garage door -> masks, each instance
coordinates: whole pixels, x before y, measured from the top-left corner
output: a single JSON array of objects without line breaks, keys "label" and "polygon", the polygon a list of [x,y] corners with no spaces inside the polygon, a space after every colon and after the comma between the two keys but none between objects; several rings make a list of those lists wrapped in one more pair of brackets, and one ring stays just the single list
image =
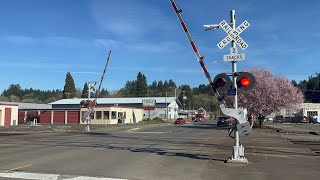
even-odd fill
[{"label": "garage door", "polygon": [[5,108],[5,121],[4,125],[9,125],[10,127],[11,123],[11,108]]},{"label": "garage door", "polygon": [[40,119],[39,123],[44,124],[51,124],[51,111],[43,111],[45,112],[41,112],[40,115]]},{"label": "garage door", "polygon": [[67,114],[67,119],[68,117],[67,122],[69,124],[79,124],[80,118],[80,112],[78,111],[68,111]]},{"label": "garage door", "polygon": [[27,121],[32,121],[35,119],[33,118],[37,118],[38,114],[38,111],[28,111],[27,114]]},{"label": "garage door", "polygon": [[19,111],[18,114],[18,124],[24,124],[25,112],[26,111]]},{"label": "garage door", "polygon": [[54,111],[54,115],[53,122],[55,124],[64,124],[65,120],[65,112],[63,111]]}]

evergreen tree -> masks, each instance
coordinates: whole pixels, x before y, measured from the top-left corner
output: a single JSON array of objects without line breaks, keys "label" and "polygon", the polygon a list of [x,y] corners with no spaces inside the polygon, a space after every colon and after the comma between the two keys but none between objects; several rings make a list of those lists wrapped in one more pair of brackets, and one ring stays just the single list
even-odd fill
[{"label": "evergreen tree", "polygon": [[63,98],[69,98],[67,97],[71,98],[76,97],[77,90],[76,90],[74,81],[70,72],[67,72],[66,79],[65,78],[65,83],[63,93]]},{"label": "evergreen tree", "polygon": [[[194,103],[194,100],[192,90],[190,86],[186,84],[184,85],[182,85],[178,88],[182,91],[181,92],[178,98],[179,98],[180,102],[182,102],[182,104],[185,104],[185,108],[188,109],[189,105],[190,103],[190,109]],[[183,99],[183,96],[186,96],[187,99]]]},{"label": "evergreen tree", "polygon": [[25,93],[24,92],[21,88],[19,84],[11,84],[7,90],[4,90],[2,94],[0,95],[4,96],[9,97],[12,95],[16,96],[14,97],[16,98],[12,98],[15,100],[20,99],[23,97]]},{"label": "evergreen tree", "polygon": [[83,98],[87,98],[88,96],[88,85],[89,84],[85,83],[83,88],[81,97]]},{"label": "evergreen tree", "polygon": [[175,83],[171,78],[168,83],[169,84],[169,88],[170,87],[176,88],[176,84]]},{"label": "evergreen tree", "polygon": [[99,94],[99,97],[104,98],[110,97],[110,94],[107,89],[103,88]]},{"label": "evergreen tree", "polygon": [[162,81],[161,80],[158,82],[157,91],[157,96],[162,97],[166,96],[165,95],[165,91],[164,86]]},{"label": "evergreen tree", "polygon": [[175,83],[171,78],[168,83],[168,91],[167,89],[168,93],[167,95],[170,96],[175,96],[175,91],[177,86],[176,85]]},{"label": "evergreen tree", "polygon": [[135,96],[138,97],[143,97],[147,96],[147,86],[148,88],[147,81],[145,75],[143,75],[140,71],[137,76],[136,85],[136,92]]},{"label": "evergreen tree", "polygon": [[169,85],[167,80],[166,80],[163,85],[164,87],[164,91],[167,92],[168,92],[169,88]]},{"label": "evergreen tree", "polygon": [[122,97],[134,97],[136,93],[136,81],[127,81],[124,87],[119,90],[118,95]]},{"label": "evergreen tree", "polygon": [[148,94],[150,97],[154,97],[157,96],[157,84],[158,84],[156,80],[155,81],[154,80],[150,86],[148,86]]}]

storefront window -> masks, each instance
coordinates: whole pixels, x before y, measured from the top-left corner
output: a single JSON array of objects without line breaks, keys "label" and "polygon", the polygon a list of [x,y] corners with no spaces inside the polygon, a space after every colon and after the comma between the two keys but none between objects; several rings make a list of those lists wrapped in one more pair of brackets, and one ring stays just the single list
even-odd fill
[{"label": "storefront window", "polygon": [[102,119],[102,112],[100,111],[96,111],[96,119]]},{"label": "storefront window", "polygon": [[103,115],[104,119],[109,119],[110,117],[110,111],[105,111],[103,112],[104,116]]},{"label": "storefront window", "polygon": [[307,111],[307,116],[318,116],[318,111]]},{"label": "storefront window", "polygon": [[112,111],[111,114],[111,119],[117,119],[117,111]]}]

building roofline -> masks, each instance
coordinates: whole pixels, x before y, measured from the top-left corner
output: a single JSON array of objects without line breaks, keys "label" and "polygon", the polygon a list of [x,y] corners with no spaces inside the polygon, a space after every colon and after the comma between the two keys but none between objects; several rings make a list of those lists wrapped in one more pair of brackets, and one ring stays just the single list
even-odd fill
[{"label": "building roofline", "polygon": [[4,103],[0,103],[0,105],[9,106],[20,106],[17,104],[10,104]]}]

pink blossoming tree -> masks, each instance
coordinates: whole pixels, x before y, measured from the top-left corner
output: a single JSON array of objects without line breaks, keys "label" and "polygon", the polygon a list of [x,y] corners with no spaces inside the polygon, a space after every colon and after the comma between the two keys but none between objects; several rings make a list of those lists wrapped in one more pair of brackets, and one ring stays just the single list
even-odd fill
[{"label": "pink blossoming tree", "polygon": [[256,82],[255,87],[250,91],[246,92],[238,91],[239,95],[238,97],[239,107],[244,107],[248,109],[248,113],[255,115],[261,122],[267,116],[274,112],[284,109],[294,111],[299,109],[299,104],[304,102],[304,97],[301,91],[300,91],[286,78],[273,75],[271,72],[266,70],[257,68],[252,68],[254,69],[248,70],[255,76]]}]

